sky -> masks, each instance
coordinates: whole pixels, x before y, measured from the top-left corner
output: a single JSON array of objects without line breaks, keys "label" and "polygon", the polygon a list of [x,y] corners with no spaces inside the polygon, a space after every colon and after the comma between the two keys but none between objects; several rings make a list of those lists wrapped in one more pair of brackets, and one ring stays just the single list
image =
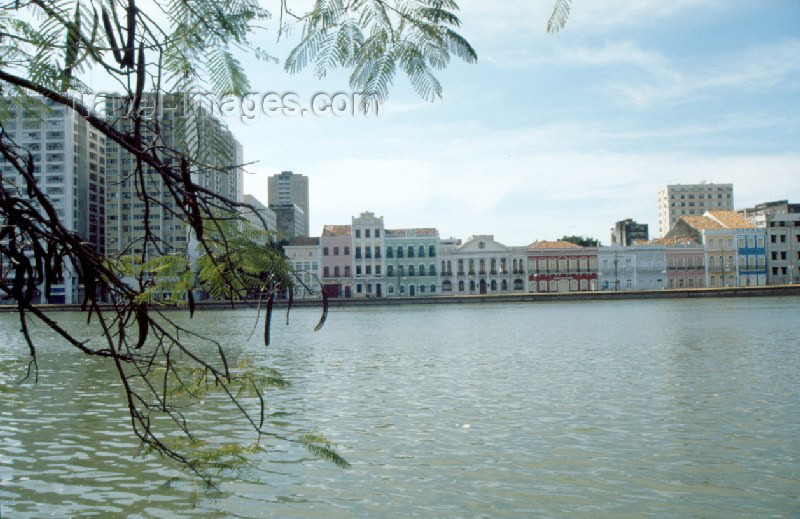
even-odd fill
[{"label": "sky", "polygon": [[[771,0],[574,0],[566,29],[553,35],[544,31],[553,0],[461,0],[461,32],[478,52],[478,64],[454,62],[438,76],[444,86],[443,98],[430,103],[418,98],[402,75],[397,77],[381,116],[348,116],[264,117],[249,125],[232,116],[225,120],[244,148],[247,171],[244,191],[267,203],[267,177],[287,169],[309,177],[311,234],[319,235],[324,224],[347,224],[363,210],[383,216],[386,228],[437,227],[442,238],[489,234],[508,246],[575,234],[593,236],[608,244],[613,223],[627,217],[650,225],[651,236],[657,236],[657,189],[669,183],[733,183],[736,208],[781,198],[800,203],[800,2]],[[349,92],[346,72],[335,72],[320,80],[309,71],[289,76],[280,65],[242,57],[255,92],[295,93],[305,106],[316,93]],[[299,36],[299,32],[277,44],[274,31],[257,32],[253,42],[283,58]]]}]

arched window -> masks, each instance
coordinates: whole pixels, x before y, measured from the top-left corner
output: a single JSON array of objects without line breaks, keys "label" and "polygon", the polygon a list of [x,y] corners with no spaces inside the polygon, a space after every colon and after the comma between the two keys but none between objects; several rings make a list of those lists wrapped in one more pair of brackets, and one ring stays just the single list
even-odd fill
[{"label": "arched window", "polygon": [[485,259],[480,259],[479,262],[479,271],[481,275],[485,275],[486,271],[485,270]]},{"label": "arched window", "polygon": [[345,246],[344,249],[344,255],[350,255],[350,250],[349,246]]},{"label": "arched window", "polygon": [[434,244],[429,246],[428,255],[430,257],[434,257],[436,256],[436,252]]},{"label": "arched window", "polygon": [[339,248],[340,247],[337,246],[333,247],[333,254],[334,256],[338,256],[339,254]]},{"label": "arched window", "polygon": [[430,294],[431,293],[435,293],[436,291],[436,286],[435,284],[431,284],[429,287]]},{"label": "arched window", "polygon": [[447,260],[447,267],[446,272],[450,274],[452,273],[452,269],[451,260]]},{"label": "arched window", "polygon": [[418,248],[418,257],[424,257],[425,255],[425,247],[424,245],[420,245]]},{"label": "arched window", "polygon": [[432,276],[436,275],[436,269],[435,264],[432,263],[429,265],[428,274]]},{"label": "arched window", "polygon": [[458,273],[459,275],[463,275],[464,273],[464,263],[463,259],[459,259],[457,264],[458,268]]},{"label": "arched window", "polygon": [[452,291],[452,285],[451,281],[447,280],[445,280],[442,284],[442,291]]},{"label": "arched window", "polygon": [[492,274],[496,274],[496,259],[494,258],[493,257],[490,261],[490,270]]},{"label": "arched window", "polygon": [[497,281],[493,279],[490,284],[492,292],[497,290]]},{"label": "arched window", "polygon": [[475,273],[475,266],[474,259],[470,259],[469,262],[469,273],[470,275],[474,275]]},{"label": "arched window", "polygon": [[445,260],[442,260],[441,263],[441,271],[443,274],[447,272],[446,268],[446,264]]},{"label": "arched window", "polygon": [[425,293],[425,289],[426,289],[425,285],[419,285],[419,293]]},{"label": "arched window", "polygon": [[418,270],[420,276],[424,276],[425,274],[425,266],[422,264],[420,264]]},{"label": "arched window", "polygon": [[514,282],[514,290],[523,290],[524,288],[524,284],[522,280],[520,279],[516,279]]},{"label": "arched window", "polygon": [[472,280],[470,282],[470,291],[475,291],[475,282],[476,281]]},{"label": "arched window", "polygon": [[462,280],[458,282],[458,289],[460,292],[464,292],[464,281]]},{"label": "arched window", "polygon": [[394,286],[390,285],[388,287],[388,293],[390,294],[394,294]]},{"label": "arched window", "polygon": [[502,291],[507,291],[508,289],[508,284],[506,279],[503,279],[501,283],[501,287]]},{"label": "arched window", "polygon": [[414,256],[414,247],[409,245],[407,249],[408,254],[407,255],[408,258],[413,258]]},{"label": "arched window", "polygon": [[386,257],[389,258],[393,258],[393,249],[391,246],[387,246],[386,251]]}]

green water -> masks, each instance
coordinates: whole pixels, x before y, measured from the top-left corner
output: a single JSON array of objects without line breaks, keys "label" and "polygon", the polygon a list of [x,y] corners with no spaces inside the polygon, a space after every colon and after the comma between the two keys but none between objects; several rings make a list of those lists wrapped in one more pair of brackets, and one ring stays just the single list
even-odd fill
[{"label": "green water", "polygon": [[[294,310],[289,326],[276,325],[270,350],[265,350],[257,334],[248,342],[255,311],[226,311],[197,313],[192,326],[223,341],[233,359],[245,354],[280,370],[294,385],[268,395],[271,403],[289,412],[297,427],[316,429],[335,442],[353,467],[346,471],[314,458],[297,446],[277,444],[254,460],[259,470],[249,479],[222,478],[223,498],[191,505],[191,486],[160,487],[176,471],[160,458],[139,458],[118,382],[107,360],[84,358],[40,325],[35,331],[40,355],[39,383],[15,384],[23,377],[27,351],[14,314],[0,314],[0,382],[11,388],[0,395],[0,517],[268,517],[619,517],[798,517],[800,508],[800,297],[676,301],[498,304],[333,309],[322,332],[311,332],[319,313],[309,309]],[[218,437],[249,438],[248,432],[227,410],[211,406],[198,412],[198,429]],[[72,329],[83,327],[83,315],[53,314]]]}]

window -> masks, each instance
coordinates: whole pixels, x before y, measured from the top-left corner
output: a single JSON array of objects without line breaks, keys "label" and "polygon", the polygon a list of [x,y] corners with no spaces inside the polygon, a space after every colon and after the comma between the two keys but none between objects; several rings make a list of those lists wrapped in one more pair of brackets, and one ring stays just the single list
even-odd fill
[{"label": "window", "polygon": [[463,279],[462,280],[458,282],[458,289],[460,292],[464,292],[464,288],[465,288]]},{"label": "window", "polygon": [[404,266],[402,265],[398,265],[397,270],[398,268],[398,275],[400,276],[404,276]]},{"label": "window", "polygon": [[426,271],[425,270],[425,266],[421,264],[420,266],[419,264],[419,274],[420,276],[424,276]]},{"label": "window", "polygon": [[371,259],[372,257],[372,249],[370,246],[366,246],[365,249],[365,258],[367,259]]},{"label": "window", "polygon": [[430,245],[428,249],[428,256],[430,257],[434,257],[436,256],[436,252],[435,247],[434,245]]},{"label": "window", "polygon": [[375,229],[374,233],[374,237],[377,238],[381,237],[380,236],[380,229]]},{"label": "window", "polygon": [[335,266],[334,269],[334,275],[335,277],[339,277],[340,275],[340,268],[339,266]]},{"label": "window", "polygon": [[339,254],[339,248],[340,247],[337,246],[333,247],[333,254],[334,256],[338,256]]},{"label": "window", "polygon": [[435,264],[430,264],[428,270],[429,275],[433,276],[436,275],[436,269]]},{"label": "window", "polygon": [[389,265],[388,264],[386,274],[387,272],[387,276],[392,277],[394,273],[394,269],[392,265]]},{"label": "window", "polygon": [[397,258],[402,258],[404,257],[403,250],[402,246],[398,246],[397,249]]},{"label": "window", "polygon": [[429,287],[429,289],[430,293],[434,293],[436,292],[436,288],[435,284],[431,284]]},{"label": "window", "polygon": [[409,265],[408,268],[408,275],[410,276],[414,276],[415,274],[415,269],[414,265]]},{"label": "window", "polygon": [[328,247],[324,247],[323,250],[323,254],[324,256],[328,256],[329,254],[329,249]]},{"label": "window", "polygon": [[345,256],[349,256],[350,254],[350,250],[349,246],[345,246],[344,249],[344,254]]},{"label": "window", "polygon": [[539,291],[542,292],[546,292],[547,290],[547,282],[545,281],[540,281],[539,284]]},{"label": "window", "polygon": [[452,291],[452,284],[449,280],[445,280],[442,284],[442,290],[443,292],[447,292]]},{"label": "window", "polygon": [[371,230],[367,229],[365,231],[365,238],[369,238],[371,237],[370,235],[370,231]]},{"label": "window", "polygon": [[356,292],[360,294],[361,292],[362,294],[362,284],[357,284],[356,287]]},{"label": "window", "polygon": [[423,258],[421,257],[425,257],[425,247],[424,245],[420,245],[418,248],[418,257]]},{"label": "window", "polygon": [[356,276],[361,276],[362,274],[362,269],[361,265],[356,265],[356,271],[355,269]]},{"label": "window", "polygon": [[408,246],[407,251],[408,252],[407,257],[409,258],[413,258],[414,256],[414,247],[412,246]]},{"label": "window", "polygon": [[344,274],[346,277],[350,277],[351,275],[351,271],[350,266],[345,266],[344,269]]},{"label": "window", "polygon": [[360,238],[361,237],[361,233],[360,229],[356,229],[355,232],[355,236],[356,238]]},{"label": "window", "polygon": [[375,253],[375,257],[376,259],[381,258],[381,251],[380,246],[376,246],[374,247]]},{"label": "window", "polygon": [[387,290],[389,294],[394,294],[394,286],[390,285],[389,285]]},{"label": "window", "polygon": [[325,266],[323,270],[323,277],[330,277],[329,267]]},{"label": "window", "polygon": [[371,265],[366,265],[365,268],[365,274],[368,276],[372,274],[372,270]]},{"label": "window", "polygon": [[355,258],[357,259],[361,259],[362,257],[362,249],[360,246],[355,248]]},{"label": "window", "polygon": [[393,258],[393,249],[391,246],[387,246],[386,253],[386,257],[389,258]]},{"label": "window", "polygon": [[425,293],[425,289],[426,289],[425,285],[420,285],[419,288],[419,292],[421,293]]},{"label": "window", "polygon": [[375,274],[378,276],[382,275],[381,274],[381,265],[376,265],[375,268]]}]

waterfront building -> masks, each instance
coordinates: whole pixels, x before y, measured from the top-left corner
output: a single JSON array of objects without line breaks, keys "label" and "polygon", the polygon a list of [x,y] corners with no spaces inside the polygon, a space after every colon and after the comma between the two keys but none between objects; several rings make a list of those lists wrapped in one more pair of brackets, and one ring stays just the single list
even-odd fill
[{"label": "waterfront building", "polygon": [[441,291],[439,272],[437,268],[439,240],[438,230],[434,228],[410,228],[406,229],[385,229],[385,275],[386,291],[388,296],[402,296],[409,297],[438,295]]},{"label": "waterfront building", "polygon": [[598,270],[598,290],[611,291],[642,290],[660,290],[667,287],[667,274],[666,267],[667,263],[665,247],[653,244],[637,245],[626,247],[615,245],[608,247],[599,247],[597,252]]},{"label": "waterfront building", "polygon": [[266,230],[277,232],[277,218],[275,213],[252,195],[248,194],[243,194],[243,202],[253,207],[255,209],[242,208],[241,213],[243,218],[255,229],[264,229],[266,223]]},{"label": "waterfront building", "polygon": [[321,252],[320,247],[320,237],[298,237],[291,241],[284,249],[285,254],[295,275],[293,281],[295,285],[294,292],[294,297],[300,299],[318,297],[321,292],[320,261]]},{"label": "waterfront building", "polygon": [[308,177],[301,174],[296,174],[291,171],[283,171],[277,175],[270,176],[268,180],[268,202],[269,206],[280,206],[290,204],[294,204],[302,210],[302,221],[299,232],[294,236],[308,236],[310,232],[309,182]]},{"label": "waterfront building", "polygon": [[[160,176],[151,168],[143,163],[148,195],[161,203],[151,203],[148,209],[138,195],[141,188],[136,180],[137,160],[128,152],[115,143],[109,141],[106,151],[106,244],[109,255],[142,254],[149,258],[170,254],[197,255],[196,243],[188,225],[180,219],[180,210]],[[141,109],[153,114],[153,118],[146,120],[142,131],[143,139],[152,141],[163,149],[187,150],[192,154],[191,179],[198,186],[233,201],[240,202],[243,197],[243,152],[240,144],[223,124],[203,108],[180,95],[161,95],[145,94]],[[118,130],[130,134],[133,130],[133,121],[128,115],[130,99],[119,95],[108,95],[105,104],[105,119]],[[148,214],[149,231],[154,236],[156,243],[143,244],[145,229],[144,221],[146,209]],[[174,155],[164,151],[164,160],[167,164],[174,160]]]},{"label": "waterfront building", "polygon": [[611,244],[625,247],[633,245],[635,241],[647,241],[649,238],[649,228],[648,224],[642,224],[635,222],[631,218],[616,222],[615,226],[611,231]]},{"label": "waterfront building", "polygon": [[527,247],[510,247],[496,241],[493,235],[476,235],[470,237],[462,244],[459,239],[457,246],[452,239],[441,246],[441,278],[442,294],[449,295],[492,294],[524,292],[526,288]]},{"label": "waterfront building", "polygon": [[757,226],[766,230],[767,236],[768,284],[791,284],[800,282],[800,204],[791,204],[786,200],[770,202],[757,205],[753,208],[744,209],[737,211]]},{"label": "waterfront building", "polygon": [[305,216],[302,209],[297,205],[293,203],[285,203],[283,204],[270,204],[269,209],[276,215],[276,227],[279,239],[283,240],[290,241],[297,237],[307,236],[308,233],[304,231],[305,225]]},{"label": "waterfront building", "polygon": [[766,234],[765,229],[759,229],[744,217],[734,211],[707,211],[703,216],[687,216],[681,217],[666,238],[687,238],[703,244],[705,250],[706,286],[711,288],[737,286],[764,286],[767,281],[767,269]]},{"label": "waterfront building", "polygon": [[734,206],[733,189],[733,184],[718,184],[702,182],[698,184],[679,184],[663,186],[658,190],[659,229],[660,237],[665,237],[681,216],[703,215],[706,211],[714,211],[733,210]]},{"label": "waterfront building", "polygon": [[320,240],[320,247],[321,251],[320,264],[322,271],[322,284],[327,296],[333,298],[344,297],[348,298],[353,296],[353,286],[354,282],[353,271],[353,260],[351,252],[352,242],[350,225],[325,225]]},{"label": "waterfront building", "polygon": [[[60,220],[69,231],[76,233],[89,245],[101,253],[105,253],[105,196],[107,184],[105,166],[106,141],[105,136],[72,110],[45,98],[38,98],[25,106],[14,97],[2,98],[4,112],[3,129],[7,137],[29,151],[34,163],[34,178],[52,204]],[[40,288],[37,303],[78,303],[84,298],[72,265],[68,263],[65,267],[63,281],[52,285],[49,299],[45,297],[44,290]],[[24,190],[25,181],[12,164],[0,155],[1,175],[7,189],[13,184]],[[8,259],[2,257],[2,272],[6,271]]]},{"label": "waterfront building", "polygon": [[352,217],[352,251],[353,271],[355,287],[355,297],[384,297],[384,285],[383,256],[385,235],[383,217],[376,217],[372,212],[363,212],[357,217]]},{"label": "waterfront building", "polygon": [[596,247],[582,247],[566,241],[537,241],[528,246],[527,253],[529,288],[529,292],[551,292],[592,291],[597,290],[598,259]]}]

